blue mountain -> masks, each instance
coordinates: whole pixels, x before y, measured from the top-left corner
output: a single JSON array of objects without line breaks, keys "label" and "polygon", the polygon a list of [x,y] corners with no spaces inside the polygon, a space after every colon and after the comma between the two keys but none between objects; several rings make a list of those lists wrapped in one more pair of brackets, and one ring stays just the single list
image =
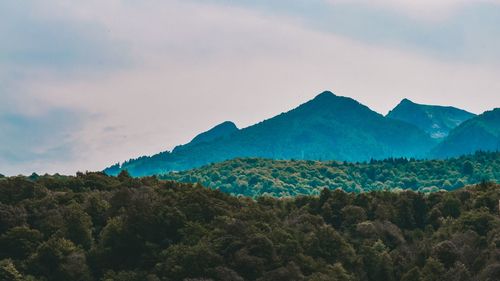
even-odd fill
[{"label": "blue mountain", "polygon": [[480,150],[483,151],[500,151],[500,108],[497,108],[491,111],[487,111],[482,114],[463,123],[451,131],[447,137],[432,150],[431,155],[432,157],[443,158],[473,153]]},{"label": "blue mountain", "polygon": [[118,164],[106,169],[106,173],[114,175],[126,169],[132,176],[143,176],[185,170],[238,157],[257,157],[277,159],[340,160],[347,161],[362,161],[392,157],[423,157],[436,143],[422,130],[412,124],[391,118],[387,118],[350,98],[338,96],[330,92],[324,92],[294,109],[249,127],[238,130],[234,124],[222,124],[209,131],[198,136],[189,144],[177,147],[171,152],[167,151],[151,156],[145,156]]},{"label": "blue mountain", "polygon": [[475,114],[468,112],[464,110],[449,106],[426,105],[414,103],[408,99],[403,99],[395,108],[388,113],[387,117],[390,118],[400,120],[415,125],[427,133],[434,139],[441,140],[448,136],[449,132],[465,121],[475,117]]}]

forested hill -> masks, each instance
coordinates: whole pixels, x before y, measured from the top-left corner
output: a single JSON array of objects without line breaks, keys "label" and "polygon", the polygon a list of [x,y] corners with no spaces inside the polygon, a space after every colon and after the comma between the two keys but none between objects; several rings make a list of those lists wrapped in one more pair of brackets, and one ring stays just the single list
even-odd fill
[{"label": "forested hill", "polygon": [[123,173],[116,179],[99,173],[86,173],[71,177],[49,176],[0,178],[0,280],[19,281],[202,281],[330,281],[426,281],[431,280],[450,281],[465,280],[486,281],[497,280],[500,275],[500,222],[498,206],[500,186],[487,183],[454,191],[427,194],[410,192],[388,192],[352,193],[324,190],[320,196],[286,199],[233,197],[218,191],[191,185],[160,181],[150,177],[134,179]]},{"label": "forested hill", "polygon": [[500,182],[500,152],[493,153],[479,152],[473,155],[443,160],[419,160],[391,159],[380,161],[373,161],[366,163],[349,163],[330,161],[326,162],[312,161],[286,161],[263,159],[236,159],[206,166],[192,170],[164,175],[160,178],[185,182],[200,183],[211,188],[216,188],[228,193],[236,195],[255,196],[267,195],[279,197],[313,194],[319,194],[323,188],[334,189],[338,188],[351,192],[357,192],[375,190],[389,190],[408,189],[422,191],[452,190],[468,184],[474,184],[486,180]]}]

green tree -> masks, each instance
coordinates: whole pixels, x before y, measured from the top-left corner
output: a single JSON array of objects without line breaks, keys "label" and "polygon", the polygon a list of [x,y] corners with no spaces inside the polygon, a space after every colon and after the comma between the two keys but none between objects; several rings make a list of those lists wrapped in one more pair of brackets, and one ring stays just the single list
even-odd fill
[{"label": "green tree", "polygon": [[305,278],[302,273],[299,267],[292,262],[291,262],[285,266],[280,267],[274,270],[269,271],[266,273],[261,277],[256,280],[258,281],[290,281],[288,280],[300,281],[305,280]]},{"label": "green tree", "polygon": [[0,249],[3,249],[0,253],[0,258],[24,259],[34,252],[42,240],[42,235],[39,231],[25,227],[15,227],[10,229],[4,234],[0,238]]},{"label": "green tree", "polygon": [[317,272],[308,277],[307,281],[352,281],[356,279],[339,263],[335,263],[334,265],[328,265],[319,272]]},{"label": "green tree", "polygon": [[459,258],[460,254],[458,249],[455,244],[451,241],[444,241],[439,243],[433,247],[433,255],[447,268],[451,267],[457,260]]},{"label": "green tree", "polygon": [[80,204],[73,204],[64,209],[63,213],[64,223],[64,236],[76,244],[81,246],[85,249],[90,249],[92,242],[92,222],[91,218],[83,209]]},{"label": "green tree", "polygon": [[355,252],[351,245],[344,240],[335,229],[330,226],[325,226],[320,228],[315,232],[306,237],[304,244],[305,252],[310,255],[323,258],[327,262],[331,264],[338,262],[342,262],[344,264],[352,264],[355,259]]},{"label": "green tree", "polygon": [[91,280],[91,277],[89,269],[87,265],[85,253],[69,240],[58,238],[51,238],[40,246],[30,260],[30,269],[36,275],[48,277],[49,280],[60,281],[73,280],[84,281]]},{"label": "green tree", "polygon": [[158,267],[161,276],[167,276],[171,280],[182,280],[185,278],[189,278],[204,277],[208,276],[210,270],[214,269],[222,264],[222,257],[216,253],[206,243],[200,243],[193,246],[176,245],[170,247],[162,253],[162,257],[166,260]]},{"label": "green tree", "polygon": [[458,220],[459,228],[467,230],[472,230],[483,236],[487,234],[491,229],[499,224],[498,219],[483,209],[478,211],[473,211],[463,214]]},{"label": "green tree", "polygon": [[420,281],[420,277],[421,273],[419,268],[418,267],[414,267],[411,269],[402,276],[401,281]]},{"label": "green tree", "polygon": [[461,207],[462,203],[459,200],[452,196],[447,196],[443,201],[442,207],[441,210],[442,215],[446,217],[449,216],[455,218],[459,217],[461,212]]},{"label": "green tree", "polygon": [[428,258],[421,272],[421,276],[420,281],[438,281],[442,280],[446,271],[445,270],[444,266],[437,260],[431,257],[432,258]]},{"label": "green tree", "polygon": [[22,275],[16,268],[12,261],[8,259],[3,259],[5,260],[0,260],[0,281],[24,281],[24,279]]},{"label": "green tree", "polygon": [[341,210],[342,216],[342,223],[343,227],[355,227],[357,223],[363,222],[367,219],[366,212],[362,207],[354,206],[350,205],[345,207]]},{"label": "green tree", "polygon": [[469,176],[473,174],[474,172],[474,168],[473,164],[469,161],[465,161],[463,164],[462,169],[462,173]]}]

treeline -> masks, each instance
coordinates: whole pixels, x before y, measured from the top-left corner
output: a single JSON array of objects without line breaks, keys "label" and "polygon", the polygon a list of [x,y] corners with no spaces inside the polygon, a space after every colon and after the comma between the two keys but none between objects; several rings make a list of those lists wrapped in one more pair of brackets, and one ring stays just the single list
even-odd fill
[{"label": "treeline", "polygon": [[404,190],[408,189],[423,192],[434,192],[440,190],[452,190],[484,181],[500,182],[500,152],[477,152],[476,154],[443,160],[419,160],[400,158],[378,161],[374,160],[367,163],[354,163],[330,161],[326,162],[316,161],[292,161],[261,159],[237,159],[214,164],[188,171],[165,174],[159,178],[184,182],[197,183],[235,195],[241,195],[254,197],[265,196],[281,197],[303,195],[317,195],[325,188],[333,190],[340,189],[350,192],[360,192],[386,190]]},{"label": "treeline", "polygon": [[500,197],[500,184],[484,183],[450,192],[423,193],[378,191],[357,194],[324,189],[319,196],[301,196],[291,199],[233,197],[222,192],[197,185],[160,181],[152,177],[135,179],[122,172],[117,178],[98,173],[80,173],[75,177],[50,176],[14,177],[0,179],[0,280],[107,281],[159,281],[189,280],[240,281],[244,280],[275,281],[315,281],[328,280],[349,281],[360,280],[373,281],[386,280],[421,281],[496,280],[500,274],[500,222],[498,204]]}]

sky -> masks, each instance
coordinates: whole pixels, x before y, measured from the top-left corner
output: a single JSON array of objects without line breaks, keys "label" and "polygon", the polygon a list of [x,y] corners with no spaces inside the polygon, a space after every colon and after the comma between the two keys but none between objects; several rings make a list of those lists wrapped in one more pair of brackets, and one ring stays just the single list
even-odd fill
[{"label": "sky", "polygon": [[398,0],[105,0],[68,1],[64,0],[1,0],[0,5],[0,173],[6,175],[55,173],[72,174],[78,171],[100,170],[112,164],[143,155],[150,155],[190,141],[195,135],[229,119],[242,128],[298,106],[325,90],[353,98],[384,115],[404,97],[420,103],[456,106],[478,114],[500,105],[500,0]]}]

